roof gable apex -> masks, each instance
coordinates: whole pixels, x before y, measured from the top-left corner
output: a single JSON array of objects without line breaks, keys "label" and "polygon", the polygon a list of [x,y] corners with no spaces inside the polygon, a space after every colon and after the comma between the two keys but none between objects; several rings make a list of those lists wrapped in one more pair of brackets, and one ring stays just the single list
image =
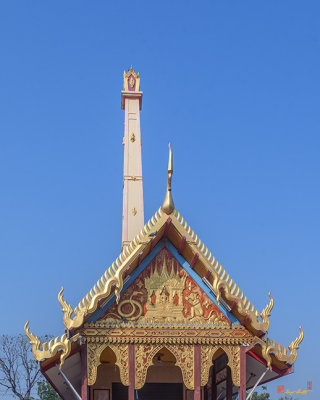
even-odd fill
[{"label": "roof gable apex", "polygon": [[202,242],[176,209],[168,216],[160,208],[131,243],[127,246],[85,297],[80,302],[74,310],[63,298],[63,287],[58,296],[64,315],[64,322],[67,329],[73,330],[79,328],[101,305],[108,297],[114,293],[118,301],[119,300],[126,276],[138,267],[143,259],[149,255],[157,243],[164,237],[168,237],[175,248],[193,268],[196,273],[202,278],[215,295],[218,305],[222,300],[239,321],[255,334],[261,334],[269,329],[269,318],[273,305],[273,299],[269,293],[270,302],[260,314],[226,272],[208,249]]},{"label": "roof gable apex", "polygon": [[[95,311],[88,319],[88,323],[104,319],[109,312],[113,315],[117,314],[122,315],[124,321],[138,320],[136,313],[131,314],[133,307],[138,307],[142,311],[142,307],[146,307],[147,299],[148,286],[152,285],[151,280],[155,286],[155,292],[159,291],[162,287],[167,287],[166,281],[171,285],[175,282],[173,290],[177,292],[177,299],[180,296],[185,308],[183,312],[183,318],[190,318],[189,322],[193,323],[198,322],[205,323],[209,321],[213,322],[214,317],[219,315],[220,319],[216,318],[216,323],[224,322],[239,325],[239,322],[227,308],[222,304],[217,302],[215,295],[192,268],[188,262],[180,255],[169,239],[161,239],[149,254],[133,272],[124,283],[118,303],[114,294],[107,299],[100,308]],[[121,311],[124,306],[130,309],[127,316]],[[141,294],[143,294],[143,301],[144,305],[139,306],[137,300],[141,302]],[[175,289],[175,286],[184,285],[183,290]],[[175,304],[170,303],[167,305],[175,309]],[[179,270],[181,278],[176,276]],[[190,285],[193,289],[190,293]],[[166,322],[170,321],[170,315]],[[132,294],[133,300],[129,299]],[[178,312],[178,317],[182,317]],[[186,296],[190,296],[189,300]]]}]

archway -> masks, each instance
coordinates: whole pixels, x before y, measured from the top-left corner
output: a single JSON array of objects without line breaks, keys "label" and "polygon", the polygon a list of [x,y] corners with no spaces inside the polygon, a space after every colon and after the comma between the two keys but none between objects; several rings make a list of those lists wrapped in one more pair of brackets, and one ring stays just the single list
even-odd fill
[{"label": "archway", "polygon": [[167,347],[157,348],[152,358],[152,364],[148,367],[144,385],[136,393],[136,398],[139,400],[183,400],[184,396],[183,395],[184,389],[183,378],[181,369],[177,364],[177,357]]},{"label": "archway", "polygon": [[122,370],[118,363],[118,349],[114,346],[105,344],[99,348],[96,354],[95,364],[96,374],[95,382],[91,387],[90,399],[95,400],[110,400],[113,398],[117,398],[117,391],[121,390],[124,394],[126,400],[128,396],[127,394],[128,388],[122,384],[121,374]]},{"label": "archway", "polygon": [[236,346],[217,346],[208,350],[207,356],[210,360],[206,366],[206,372],[202,378],[202,385],[204,385],[205,398],[215,400],[220,398],[224,398],[228,400],[231,400],[233,395],[235,395],[238,391],[238,387],[240,384],[239,380],[240,376],[240,349]]}]

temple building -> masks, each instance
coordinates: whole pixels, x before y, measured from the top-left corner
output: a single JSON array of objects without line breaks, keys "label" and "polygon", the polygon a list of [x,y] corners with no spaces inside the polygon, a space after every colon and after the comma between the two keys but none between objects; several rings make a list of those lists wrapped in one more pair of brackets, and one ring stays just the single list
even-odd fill
[{"label": "temple building", "polygon": [[125,115],[123,144],[124,148],[122,243],[120,255],[103,274],[74,309],[70,305],[63,296],[63,287],[57,297],[62,308],[65,332],[62,336],[43,344],[30,330],[28,320],[24,330],[30,340],[34,357],[40,364],[41,372],[64,400],[159,400],[214,400],[249,399],[255,387],[291,373],[303,335],[301,327],[297,338],[286,348],[268,338],[269,319],[274,303],[270,292],[266,307],[262,311],[258,311],[228,274],[175,207],[172,194],[173,157],[170,145],[166,192],[163,204],[145,224],[144,216],[140,121],[143,94],[140,90],[140,74],[131,69],[124,73],[121,106]]}]

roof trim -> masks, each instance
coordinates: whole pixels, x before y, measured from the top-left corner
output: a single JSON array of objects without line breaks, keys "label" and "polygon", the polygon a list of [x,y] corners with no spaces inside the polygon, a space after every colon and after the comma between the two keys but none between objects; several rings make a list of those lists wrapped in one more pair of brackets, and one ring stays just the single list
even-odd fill
[{"label": "roof trim", "polygon": [[117,259],[106,271],[86,296],[82,299],[74,310],[63,298],[63,287],[58,295],[58,299],[64,314],[64,324],[67,329],[75,329],[80,327],[84,322],[86,317],[95,312],[100,301],[107,298],[114,289],[118,302],[120,297],[120,293],[123,287],[123,276],[127,269],[147,248],[152,240],[156,237],[160,239],[163,233],[165,224],[168,218],[182,237],[186,237],[186,243],[194,253],[199,255],[199,261],[202,262],[211,273],[211,281],[212,291],[215,293],[217,302],[222,298],[229,304],[232,310],[245,319],[245,323],[249,325],[256,332],[266,332],[269,327],[269,319],[274,303],[273,298],[269,292],[270,300],[266,307],[259,313],[222,266],[219,263],[183,218],[180,213],[175,210],[169,217],[160,208],[131,243],[125,248]]},{"label": "roof trim", "polygon": [[304,337],[304,333],[301,326],[299,328],[299,336],[291,342],[288,348],[280,345],[274,341],[269,339],[269,338],[265,341],[258,339],[258,343],[261,345],[263,358],[267,361],[267,365],[271,370],[272,358],[273,354],[277,360],[288,363],[292,365],[296,361],[297,355],[297,351]]},{"label": "roof trim", "polygon": [[70,339],[68,339],[66,334],[63,334],[60,338],[59,336],[53,339],[48,342],[44,342],[41,348],[41,342],[39,338],[30,332],[29,321],[27,321],[25,325],[24,330],[26,335],[29,339],[32,347],[32,352],[36,361],[40,361],[44,359],[53,358],[59,351],[60,364],[59,368],[61,368],[71,351],[72,343],[79,340],[80,334],[78,333]]},{"label": "roof trim", "polygon": [[[264,341],[258,337],[269,329],[269,319],[274,302],[269,292],[270,300],[260,314],[232,279],[179,213],[175,210],[168,216],[160,208],[148,222],[141,231],[129,245],[125,247],[120,255],[105,272],[91,290],[80,302],[74,310],[63,298],[63,287],[57,296],[64,315],[64,323],[66,328],[73,331],[82,326],[86,319],[96,311],[101,300],[106,300],[113,291],[118,301],[124,285],[124,277],[129,268],[135,269],[144,258],[148,256],[151,250],[162,237],[170,235],[170,231],[174,232],[171,228],[167,230],[169,225],[175,229],[180,239],[184,238],[185,244],[183,253],[187,247],[192,257],[197,259],[196,264],[201,263],[210,274],[208,281],[210,285],[218,303],[221,298],[228,304],[236,318],[240,316],[244,325],[255,334],[261,347],[263,358],[265,358],[270,369],[273,357],[281,361],[293,364],[297,357],[297,350],[304,336],[301,326],[299,335],[287,348],[268,340]],[[40,350],[41,343],[38,337],[30,334],[27,323],[25,327],[25,331],[31,342],[34,356],[38,360],[54,356],[59,349],[63,349],[62,353],[61,362],[69,355],[69,343],[79,338],[78,333],[68,340],[65,335],[49,342],[48,349],[45,342]],[[184,256],[185,260],[190,261]]]}]

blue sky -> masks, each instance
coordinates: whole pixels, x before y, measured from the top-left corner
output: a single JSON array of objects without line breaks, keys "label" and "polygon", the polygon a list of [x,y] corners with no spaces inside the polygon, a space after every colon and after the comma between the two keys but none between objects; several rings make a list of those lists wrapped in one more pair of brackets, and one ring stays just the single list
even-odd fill
[{"label": "blue sky", "polygon": [[[141,120],[142,127],[145,216],[148,220],[162,203],[166,186],[167,144],[171,141],[174,154],[173,193],[176,207],[256,306],[261,310],[268,301],[269,289],[276,300],[268,336],[286,346],[297,336],[300,323],[306,334],[295,365],[295,374],[278,381],[291,390],[304,389],[308,380],[313,380],[313,393],[303,397],[311,400],[319,397],[319,348],[318,339],[319,325],[316,305],[319,282],[320,197],[319,174],[320,27],[319,20],[320,6],[318,1],[164,1],[160,2],[54,1],[4,1],[0,2],[0,186],[0,244],[2,333],[19,334],[27,318],[32,330],[36,334],[61,334],[63,330],[62,315],[56,296],[62,284],[65,288],[65,297],[74,306],[120,252],[121,242],[122,182],[123,151],[122,144],[124,114],[120,107],[122,72],[132,64],[141,74],[141,88],[144,92]],[[276,400],[276,383],[267,387]]]}]

